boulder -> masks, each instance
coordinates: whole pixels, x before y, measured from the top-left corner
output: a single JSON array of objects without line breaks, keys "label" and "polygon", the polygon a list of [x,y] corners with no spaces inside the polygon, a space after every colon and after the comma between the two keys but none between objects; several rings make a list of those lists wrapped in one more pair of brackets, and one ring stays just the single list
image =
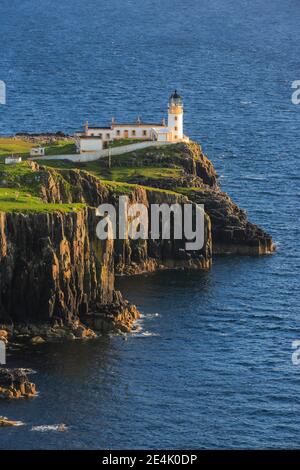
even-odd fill
[{"label": "boulder", "polygon": [[1,427],[12,426],[19,426],[23,424],[23,423],[19,422],[21,421],[9,420],[8,418],[4,417],[0,417],[0,425]]},{"label": "boulder", "polygon": [[36,395],[36,389],[34,384],[29,381],[27,376],[23,369],[14,369],[0,368],[0,399],[11,399],[25,397],[30,397]]},{"label": "boulder", "polygon": [[45,340],[40,336],[36,336],[32,338],[31,337],[30,343],[34,345],[41,344],[45,343]]}]

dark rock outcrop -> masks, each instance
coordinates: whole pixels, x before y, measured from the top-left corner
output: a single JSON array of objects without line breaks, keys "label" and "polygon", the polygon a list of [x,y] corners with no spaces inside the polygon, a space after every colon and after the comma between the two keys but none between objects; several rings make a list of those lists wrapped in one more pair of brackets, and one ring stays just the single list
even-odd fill
[{"label": "dark rock outcrop", "polygon": [[111,240],[101,241],[95,237],[96,218],[94,210],[86,208],[76,212],[62,213],[58,212],[42,213],[0,213],[0,323],[42,323],[50,321],[63,324],[71,322],[82,314],[102,304],[109,304],[113,301],[114,283],[113,254],[113,244]]},{"label": "dark rock outcrop", "polygon": [[0,368],[0,399],[10,399],[26,397],[33,397],[36,393],[36,389],[34,384],[29,381],[27,376],[23,369],[14,369]]},{"label": "dark rock outcrop", "polygon": [[235,204],[227,194],[218,189],[204,188],[200,190],[190,190],[188,198],[199,204],[204,204],[205,210],[210,217],[212,228],[212,244],[213,254],[227,254],[252,255],[263,255],[272,253],[275,249],[271,236],[256,225],[249,222],[246,213]]},{"label": "dark rock outcrop", "polygon": [[[124,274],[132,274],[159,269],[178,268],[208,269],[211,265],[211,242],[209,217],[205,215],[205,243],[201,251],[185,251],[186,240],[110,240],[100,241],[96,236],[96,226],[99,220],[96,216],[95,208],[87,207],[73,212],[7,213],[0,213],[0,325],[13,325],[17,334],[34,337],[36,343],[59,337],[76,337],[74,330],[74,322],[84,322],[92,327],[106,331],[111,328],[128,331],[138,316],[136,308],[123,300],[121,295],[115,292],[114,285],[115,271]],[[72,194],[72,203],[79,202],[96,206],[102,202],[111,202],[117,207],[118,194],[87,173],[70,170],[64,174],[64,179],[48,170],[39,174],[42,184],[41,191],[47,202],[70,202],[69,194]],[[128,203],[140,202],[148,206],[153,202],[171,204],[183,204],[189,200],[183,195],[132,187]],[[65,190],[71,182],[75,190],[69,193]],[[39,167],[35,165],[32,171],[40,171]],[[31,326],[39,324],[38,331]],[[21,329],[25,324],[25,332]],[[68,326],[67,331],[62,327]]]},{"label": "dark rock outcrop", "polygon": [[[202,251],[189,252],[185,250],[186,239],[178,240],[150,240],[116,240],[114,246],[115,269],[118,274],[133,274],[160,269],[192,268],[197,269],[209,269],[211,265],[211,247],[210,222],[209,217],[205,214],[205,242]],[[113,204],[118,211],[118,199],[120,193],[108,185],[103,184],[99,179],[85,171],[73,170],[64,170],[60,175],[45,168],[36,166],[34,171],[41,171],[41,191],[45,202],[63,202],[82,203],[96,207],[104,202]],[[157,191],[136,186],[131,188],[128,194],[129,204],[141,203],[149,208],[151,204],[183,204],[191,202],[186,196],[165,191]],[[72,192],[65,189],[69,187],[73,188]]]},{"label": "dark rock outcrop", "polygon": [[[171,168],[181,168],[180,178],[138,179],[145,187],[150,183],[159,189],[128,185],[123,187],[117,184],[105,182],[85,171],[77,169],[51,169],[31,162],[25,185],[38,184],[41,197],[45,203],[85,204],[85,208],[68,211],[53,211],[36,213],[0,212],[0,324],[21,336],[35,337],[35,344],[41,344],[44,340],[63,338],[94,337],[89,328],[107,331],[112,328],[123,331],[128,331],[139,314],[134,306],[129,305],[114,288],[114,274],[132,274],[160,269],[210,269],[213,254],[233,253],[252,255],[260,255],[272,252],[274,247],[271,237],[260,228],[248,221],[246,213],[233,203],[229,196],[221,191],[214,168],[197,144],[190,143],[159,149],[149,149],[140,157],[134,154],[126,160],[126,165]],[[186,239],[163,239],[100,241],[96,236],[97,217],[95,208],[101,203],[111,203],[117,208],[118,197],[124,193],[129,197],[129,203],[143,203],[147,208],[152,204],[204,204],[205,214],[204,244],[201,250],[188,252],[185,248]]]}]

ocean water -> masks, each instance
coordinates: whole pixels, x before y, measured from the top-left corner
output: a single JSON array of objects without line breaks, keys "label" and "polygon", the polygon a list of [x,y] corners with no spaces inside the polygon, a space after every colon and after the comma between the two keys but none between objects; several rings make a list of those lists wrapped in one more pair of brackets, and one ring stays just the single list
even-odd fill
[{"label": "ocean water", "polygon": [[[75,1],[57,0],[0,0],[0,78],[7,84],[7,106],[0,106],[0,135],[24,131],[75,131],[87,118],[91,124],[107,123],[114,114],[119,120],[134,119],[139,114],[145,119],[159,119],[166,114],[167,97],[175,87],[183,94],[185,102],[185,132],[200,143],[217,169],[222,186],[240,206],[247,210],[250,218],[271,233],[278,247],[276,255],[258,258],[228,256],[215,258],[211,272],[178,273],[167,272],[117,280],[119,287],[143,312],[140,333],[129,336],[127,341],[113,335],[91,342],[39,346],[33,351],[16,350],[8,357],[10,366],[33,367],[39,396],[29,401],[0,402],[0,414],[25,422],[23,427],[0,430],[0,448],[18,449],[181,448],[300,448],[300,367],[291,363],[292,341],[300,339],[299,253],[300,107],[291,103],[292,81],[300,79],[299,37],[300,5],[299,0],[183,0],[145,0]],[[66,432],[59,432],[57,426],[62,422],[69,428]]]}]

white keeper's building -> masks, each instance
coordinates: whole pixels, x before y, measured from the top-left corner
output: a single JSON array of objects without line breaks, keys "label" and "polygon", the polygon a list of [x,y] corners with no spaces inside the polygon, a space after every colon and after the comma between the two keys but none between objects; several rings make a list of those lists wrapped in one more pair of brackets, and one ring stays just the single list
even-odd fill
[{"label": "white keeper's building", "polygon": [[133,140],[165,142],[177,142],[190,140],[183,133],[183,99],[176,91],[169,97],[168,116],[167,124],[164,118],[161,123],[144,123],[138,117],[135,123],[119,123],[113,118],[109,127],[89,127],[87,122],[85,125],[84,131],[75,133],[76,148],[78,153],[87,152],[97,152],[108,146],[109,142],[120,139],[124,139]]}]

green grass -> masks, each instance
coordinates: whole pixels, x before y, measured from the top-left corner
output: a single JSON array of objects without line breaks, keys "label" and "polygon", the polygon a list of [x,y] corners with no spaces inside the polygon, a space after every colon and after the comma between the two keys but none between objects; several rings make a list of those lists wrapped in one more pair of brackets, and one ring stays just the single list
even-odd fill
[{"label": "green grass", "polygon": [[182,168],[170,168],[146,166],[144,167],[136,166],[113,166],[109,169],[103,159],[91,162],[83,163],[79,163],[57,160],[50,160],[44,161],[41,159],[36,162],[55,169],[75,169],[84,170],[92,174],[97,177],[113,181],[126,182],[134,178],[150,178],[154,179],[177,178],[181,176],[182,172]]},{"label": "green grass", "polygon": [[71,140],[65,141],[67,140],[61,140],[63,141],[58,141],[50,146],[45,146],[45,154],[51,156],[51,155],[68,154],[75,154],[76,152],[76,147],[73,141]]},{"label": "green grass", "polygon": [[179,178],[182,172],[180,168],[170,168],[148,167],[116,167],[111,169],[108,173],[110,177],[108,179],[116,181],[127,181],[134,178],[147,179],[157,179],[161,180],[167,178]]},{"label": "green grass", "polygon": [[[40,184],[41,173],[32,171],[28,162],[25,161],[20,164],[12,165],[5,165],[4,162],[0,160],[0,187],[0,210],[5,211],[48,211],[59,210],[63,212],[77,210],[85,205],[71,204],[49,204],[44,202],[40,197]],[[53,177],[62,178],[60,173],[53,172]],[[71,187],[68,189],[69,184],[65,182],[65,189],[71,191]]]},{"label": "green grass", "polygon": [[177,192],[184,195],[188,195],[193,192],[203,192],[204,190],[204,188],[194,187],[176,187],[175,190]]},{"label": "green grass", "polygon": [[32,172],[31,168],[27,162],[23,162],[19,164],[9,165],[5,165],[4,160],[0,160],[0,186],[7,186],[11,187],[20,188],[33,194],[38,194],[39,184],[39,174]]},{"label": "green grass", "polygon": [[[174,186],[174,190],[154,188],[147,185],[147,181],[156,180],[164,181],[171,178],[178,179],[183,175],[183,166],[180,160],[183,155],[180,145],[176,144],[171,146],[163,146],[159,148],[147,148],[121,155],[112,157],[112,167],[108,169],[108,158],[103,158],[92,162],[80,163],[63,160],[45,160],[41,157],[37,162],[52,171],[52,175],[55,180],[60,179],[65,188],[66,192],[72,194],[72,188],[63,172],[74,169],[85,171],[100,179],[109,190],[117,195],[123,194],[130,195],[138,186],[150,191],[172,195],[187,195],[193,191],[199,191],[199,188],[184,188]],[[4,165],[4,155],[12,153],[18,154],[24,152],[25,157],[33,144],[21,140],[7,139],[0,138],[0,211],[35,212],[46,212],[59,211],[63,212],[76,211],[85,206],[84,204],[49,204],[44,202],[40,196],[41,179],[43,171],[32,171],[28,162],[24,160],[21,164],[9,165]],[[71,153],[74,146],[73,141],[57,141],[54,145],[48,146],[47,151],[48,155]],[[124,144],[132,143],[131,139],[125,140]],[[122,145],[122,141],[117,142]]]},{"label": "green grass", "polygon": [[104,185],[111,191],[119,195],[128,195],[132,193],[138,185],[132,184],[119,182],[107,180],[101,180]]},{"label": "green grass", "polygon": [[11,188],[0,188],[0,211],[9,212],[13,211],[16,212],[51,212],[55,211],[66,212],[71,212],[78,211],[84,207],[84,204],[51,204],[43,202],[40,198],[21,189]]},{"label": "green grass", "polygon": [[0,156],[5,156],[13,154],[29,154],[30,150],[33,146],[32,143],[21,140],[11,139],[13,138],[0,138]]},{"label": "green grass", "polygon": [[136,143],[144,142],[147,139],[137,139],[124,138],[120,139],[117,139],[112,142],[109,144],[110,148],[118,147],[121,146],[128,145]]},{"label": "green grass", "polygon": [[113,181],[106,180],[102,180],[102,184],[103,182],[107,187],[109,189],[121,195],[122,194],[131,194],[137,187],[142,188],[146,190],[156,192],[173,195],[179,195],[175,191],[157,188],[149,187],[149,186],[133,184],[129,183],[124,183]]},{"label": "green grass", "polygon": [[162,155],[168,157],[174,156],[175,153],[181,155],[178,146],[180,144],[175,144],[173,145],[167,145],[148,147],[141,149],[136,150],[119,155],[112,156],[112,162],[116,165],[120,164],[123,165],[127,162],[131,163],[133,159],[139,161],[144,159],[148,155],[153,152],[157,153],[159,156]]},{"label": "green grass", "polygon": [[4,157],[12,154],[16,155],[20,155],[25,158],[29,156],[31,148],[36,147],[40,145],[45,147],[45,151],[46,155],[71,154],[76,152],[76,148],[74,143],[72,139],[64,140],[59,140],[49,145],[44,144],[42,139],[37,142],[29,142],[24,139],[20,138],[4,138],[0,137],[0,157]]}]

